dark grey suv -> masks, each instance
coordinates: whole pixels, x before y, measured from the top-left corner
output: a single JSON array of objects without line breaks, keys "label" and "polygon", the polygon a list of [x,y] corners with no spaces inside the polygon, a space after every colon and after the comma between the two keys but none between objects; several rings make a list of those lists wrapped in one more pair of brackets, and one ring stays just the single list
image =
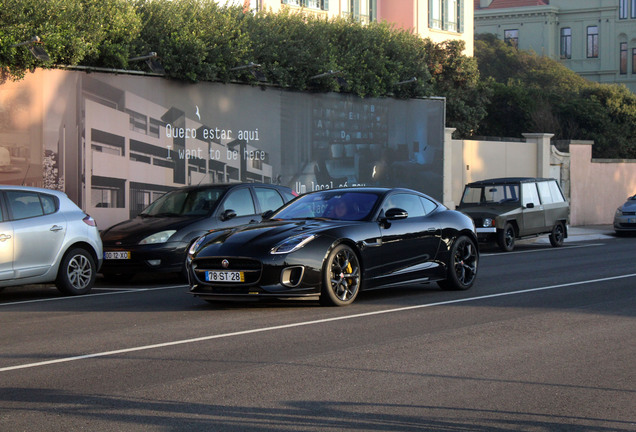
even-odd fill
[{"label": "dark grey suv", "polygon": [[569,217],[569,205],[555,179],[535,178],[499,178],[474,182],[466,185],[461,202],[457,209],[473,217],[479,241],[495,241],[503,251],[510,251],[514,249],[516,239],[544,234],[549,234],[550,243],[555,247],[561,246],[567,235],[567,225]]},{"label": "dark grey suv", "polygon": [[192,242],[201,235],[213,229],[226,228],[261,220],[261,214],[278,208],[296,196],[290,188],[271,184],[251,183],[236,183],[234,184],[212,184],[179,188],[167,193],[152,203],[135,218],[117,224],[102,232],[102,238],[104,249],[104,262],[101,271],[105,278],[114,281],[125,281],[138,273],[151,272],[185,272],[185,264],[186,252]]}]

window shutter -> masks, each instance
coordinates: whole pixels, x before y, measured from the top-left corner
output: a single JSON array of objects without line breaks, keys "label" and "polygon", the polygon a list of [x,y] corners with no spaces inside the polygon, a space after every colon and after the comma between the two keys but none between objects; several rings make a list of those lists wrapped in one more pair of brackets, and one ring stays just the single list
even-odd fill
[{"label": "window shutter", "polygon": [[458,0],[458,12],[457,10],[458,18],[457,16],[458,24],[458,32],[463,34],[464,30],[464,2],[467,0]]},{"label": "window shutter", "polygon": [[432,12],[433,8],[433,1],[436,1],[434,0],[429,0],[428,3],[428,16],[429,28],[433,28],[433,16]]},{"label": "window shutter", "polygon": [[329,0],[322,0],[322,10],[329,10]]}]

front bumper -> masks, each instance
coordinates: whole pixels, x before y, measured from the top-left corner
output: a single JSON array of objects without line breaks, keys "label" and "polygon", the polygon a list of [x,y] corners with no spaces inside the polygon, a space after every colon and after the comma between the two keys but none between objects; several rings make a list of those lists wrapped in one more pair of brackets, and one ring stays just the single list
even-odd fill
[{"label": "front bumper", "polygon": [[[101,270],[103,274],[131,274],[147,272],[160,272],[164,273],[173,272],[181,272],[184,267],[187,243],[181,242],[169,242],[165,243],[152,245],[104,245],[104,255],[103,264]],[[129,252],[130,259],[106,259],[107,252]]]},{"label": "front bumper", "polygon": [[[306,263],[290,263],[282,256],[273,255],[265,260],[259,260],[247,257],[209,257],[197,259],[187,265],[190,284],[190,293],[201,298],[236,297],[252,298],[265,297],[285,298],[300,297],[313,297],[320,294],[321,286],[321,271]],[[206,272],[219,270],[244,272],[244,282],[240,283],[206,281]],[[225,259],[230,263],[225,267],[222,263]]]},{"label": "front bumper", "polygon": [[615,231],[636,231],[636,215],[623,215],[619,216],[615,216],[613,225]]}]

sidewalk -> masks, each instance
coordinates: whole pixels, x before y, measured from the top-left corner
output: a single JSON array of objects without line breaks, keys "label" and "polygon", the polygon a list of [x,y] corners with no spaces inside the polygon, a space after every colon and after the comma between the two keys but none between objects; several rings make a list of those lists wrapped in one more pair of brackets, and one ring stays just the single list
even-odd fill
[{"label": "sidewalk", "polygon": [[[568,226],[568,236],[563,242],[570,242],[605,239],[614,237],[614,230],[612,224],[606,225],[596,225],[574,226]],[[549,238],[546,236],[542,236],[535,241],[542,243],[549,243]]]}]

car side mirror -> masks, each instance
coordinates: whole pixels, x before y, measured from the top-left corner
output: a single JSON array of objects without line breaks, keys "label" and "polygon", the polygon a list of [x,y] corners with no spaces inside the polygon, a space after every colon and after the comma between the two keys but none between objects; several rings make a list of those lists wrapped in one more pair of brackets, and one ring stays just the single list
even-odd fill
[{"label": "car side mirror", "polygon": [[408,216],[408,212],[405,210],[398,208],[391,208],[386,211],[384,216],[386,220],[395,220],[406,219]]},{"label": "car side mirror", "polygon": [[237,216],[236,212],[235,211],[231,209],[227,209],[222,213],[220,218],[222,221],[226,221],[231,219]]},{"label": "car side mirror", "polygon": [[526,204],[526,208],[527,208],[531,209],[535,207],[534,203],[528,203]]},{"label": "car side mirror", "polygon": [[264,220],[270,219],[274,212],[273,210],[267,210],[266,212],[262,213],[261,217],[262,217],[263,221]]}]

